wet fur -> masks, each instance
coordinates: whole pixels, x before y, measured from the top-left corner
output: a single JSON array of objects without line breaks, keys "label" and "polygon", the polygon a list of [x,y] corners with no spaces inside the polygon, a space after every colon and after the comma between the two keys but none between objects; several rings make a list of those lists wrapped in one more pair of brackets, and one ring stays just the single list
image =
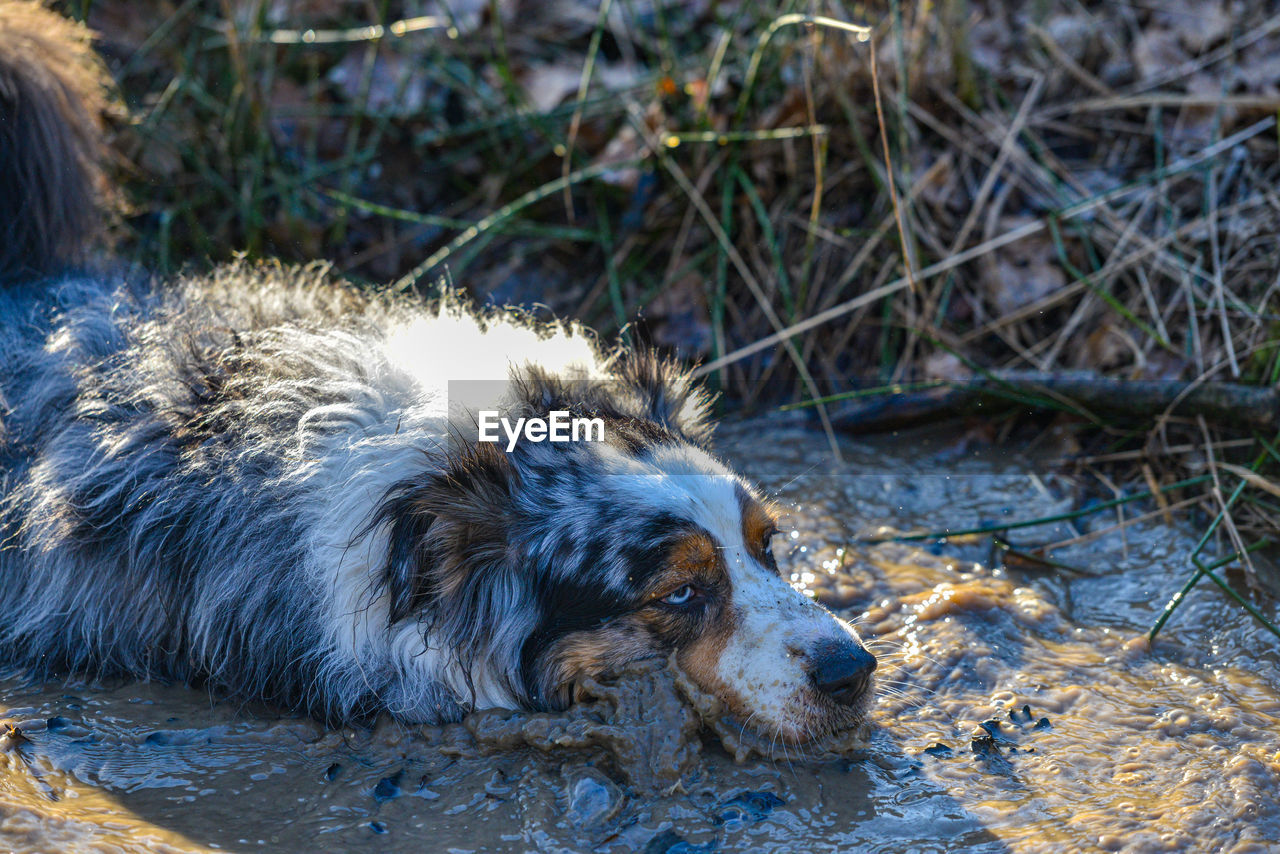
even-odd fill
[{"label": "wet fur", "polygon": [[[388,712],[404,721],[443,722],[482,706],[560,707],[572,700],[576,685],[636,659],[675,652],[688,673],[739,711],[794,740],[857,719],[863,706],[833,702],[813,690],[803,650],[856,642],[856,634],[781,580],[767,544],[775,523],[766,502],[710,453],[709,400],[680,365],[646,354],[607,348],[574,324],[536,324],[512,310],[480,311],[448,295],[434,302],[352,288],[318,267],[241,263],[171,281],[97,272],[78,266],[99,207],[93,120],[101,89],[83,31],[28,2],[0,2],[0,231],[14,240],[0,254],[0,465],[0,659],[41,675],[70,672],[186,680],[232,696],[261,699],[340,722]],[[521,442],[512,452],[476,440],[476,406],[449,382],[457,374],[488,382],[481,396],[512,419],[557,411],[604,420],[606,441],[558,445]],[[667,596],[688,583],[700,596],[677,606]]]},{"label": "wet fur", "polygon": [[[454,717],[459,703],[473,703],[467,679],[480,657],[494,667],[490,692],[533,706],[545,704],[529,651],[577,623],[592,626],[605,603],[591,578],[564,578],[568,562],[595,565],[636,549],[646,557],[663,538],[659,520],[640,544],[576,542],[580,529],[551,523],[584,497],[562,480],[563,459],[531,457],[518,465],[495,445],[466,441],[441,407],[446,389],[424,386],[388,357],[388,340],[430,317],[451,330],[451,346],[492,346],[485,321],[449,302],[425,308],[413,300],[360,294],[318,270],[242,264],[173,285],[73,277],[0,291],[0,316],[11,319],[0,342],[0,387],[9,406],[3,417],[0,571],[9,605],[0,616],[0,646],[6,659],[44,670],[151,675],[205,682],[236,695],[260,697],[341,720],[391,706],[418,720]],[[653,386],[697,418],[703,400],[684,395],[672,366],[641,356],[613,374],[579,382],[576,395],[536,366],[514,374],[518,411],[565,407],[608,416],[612,435],[627,446],[680,433],[670,411],[655,419]],[[402,708],[423,687],[381,643],[343,635],[391,633],[408,626],[452,651],[441,667],[459,673]],[[580,332],[526,329],[530,342],[551,331],[594,355],[594,346]],[[326,585],[355,583],[344,612],[335,612]],[[520,330],[505,314],[493,323]]]}]

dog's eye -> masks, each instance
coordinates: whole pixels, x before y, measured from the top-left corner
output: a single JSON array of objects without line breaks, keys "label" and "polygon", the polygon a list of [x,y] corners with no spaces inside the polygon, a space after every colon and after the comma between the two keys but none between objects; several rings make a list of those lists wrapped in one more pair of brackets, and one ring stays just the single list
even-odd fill
[{"label": "dog's eye", "polygon": [[688,604],[695,599],[698,594],[697,589],[692,585],[685,585],[662,598],[662,602],[671,605],[679,606]]}]

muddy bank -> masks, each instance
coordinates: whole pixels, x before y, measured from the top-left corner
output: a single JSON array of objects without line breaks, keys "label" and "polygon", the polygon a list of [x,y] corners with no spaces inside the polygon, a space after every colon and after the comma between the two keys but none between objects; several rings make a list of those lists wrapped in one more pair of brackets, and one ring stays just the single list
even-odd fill
[{"label": "muddy bank", "polygon": [[[14,850],[419,850],[486,851],[938,850],[1185,849],[1261,850],[1280,834],[1280,659],[1272,639],[1209,589],[1198,590],[1150,650],[1140,639],[1155,613],[1185,578],[1189,534],[1152,525],[1066,549],[1056,557],[1077,573],[995,568],[986,544],[857,545],[858,535],[886,529],[939,528],[1062,510],[1065,492],[1046,469],[1012,454],[964,449],[942,432],[847,442],[844,467],[830,464],[823,439],[786,418],[728,426],[721,439],[725,454],[791,508],[779,561],[797,584],[856,621],[884,663],[869,742],[851,741],[816,758],[743,734],[659,663],[638,667],[618,683],[590,687],[594,701],[560,716],[483,711],[457,726],[419,730],[395,726],[339,731],[214,703],[197,690],[158,686],[32,686],[4,681],[0,718],[20,731],[0,737],[0,841]],[[1115,523],[1115,516],[1084,523],[1077,533]],[[1030,530],[1025,542],[1070,533]]]}]

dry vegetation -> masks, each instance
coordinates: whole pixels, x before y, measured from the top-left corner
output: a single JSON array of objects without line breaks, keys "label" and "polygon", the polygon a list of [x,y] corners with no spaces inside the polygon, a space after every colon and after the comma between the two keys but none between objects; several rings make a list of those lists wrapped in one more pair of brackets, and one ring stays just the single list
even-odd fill
[{"label": "dry vegetation", "polygon": [[[123,240],[146,265],[163,268],[238,251],[296,259],[329,258],[348,276],[430,290],[446,275],[484,300],[543,304],[611,333],[619,330],[711,365],[710,380],[745,407],[845,394],[830,407],[838,425],[867,416],[867,395],[890,386],[915,392],[874,406],[935,415],[956,387],[977,377],[1067,444],[1080,482],[1157,487],[1201,474],[1209,477],[1160,497],[1160,511],[1204,510],[1214,522],[1208,552],[1238,557],[1273,535],[1280,514],[1275,387],[1280,377],[1280,199],[1275,191],[1280,90],[1280,13],[1264,0],[828,2],[790,3],[545,0],[228,0],[71,1],[98,31],[131,112],[117,139],[135,207]],[[1173,390],[1144,407],[1113,405],[1137,397],[1099,377]],[[1030,434],[1025,418],[974,427],[988,438]],[[1189,384],[1216,396],[1218,407],[1178,407]],[[1239,392],[1273,419],[1232,417]],[[835,22],[867,23],[873,36],[865,42]],[[1077,385],[1065,394],[1044,380],[1067,376]]]}]

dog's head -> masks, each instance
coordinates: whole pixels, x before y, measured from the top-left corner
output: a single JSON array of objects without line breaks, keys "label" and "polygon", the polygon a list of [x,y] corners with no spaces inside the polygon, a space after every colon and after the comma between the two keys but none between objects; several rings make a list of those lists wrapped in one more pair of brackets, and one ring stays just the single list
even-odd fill
[{"label": "dog's head", "polygon": [[491,702],[505,695],[528,708],[554,708],[570,703],[582,678],[604,676],[630,661],[671,654],[702,689],[721,698],[744,723],[794,743],[857,723],[869,701],[875,661],[850,627],[781,578],[771,545],[779,530],[772,504],[708,452],[707,400],[674,365],[641,355],[625,361],[609,381],[569,381],[531,371],[520,380],[518,399],[504,414],[525,417],[560,411],[604,421],[604,441],[494,443],[462,441],[444,471],[405,481],[389,497],[381,513],[392,534],[385,578],[393,603],[392,621],[418,620],[427,635],[462,652],[459,667]]}]

